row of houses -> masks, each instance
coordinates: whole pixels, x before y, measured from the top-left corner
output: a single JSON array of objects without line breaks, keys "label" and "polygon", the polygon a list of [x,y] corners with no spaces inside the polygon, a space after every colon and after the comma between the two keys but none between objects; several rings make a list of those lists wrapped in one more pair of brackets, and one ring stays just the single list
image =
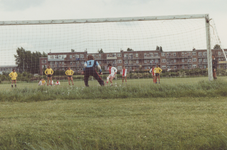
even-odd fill
[{"label": "row of houses", "polygon": [[[64,70],[68,67],[77,72],[81,72],[83,69],[83,65],[86,60],[88,55],[93,55],[94,57],[99,63],[103,68],[107,69],[107,66],[110,62],[114,66],[120,71],[124,65],[128,70],[146,70],[157,64],[164,70],[169,69],[173,70],[186,69],[191,69],[196,68],[205,69],[208,67],[207,62],[207,50],[178,51],[164,52],[153,50],[149,51],[122,51],[118,52],[100,53],[75,52],[48,53],[48,57],[40,57],[40,73],[42,74],[44,67],[45,69],[48,65],[55,70]],[[222,50],[212,50],[212,54],[220,61],[225,61],[225,55],[227,55],[227,48],[224,54]],[[222,64],[218,63],[218,68],[226,68],[226,64]]]}]

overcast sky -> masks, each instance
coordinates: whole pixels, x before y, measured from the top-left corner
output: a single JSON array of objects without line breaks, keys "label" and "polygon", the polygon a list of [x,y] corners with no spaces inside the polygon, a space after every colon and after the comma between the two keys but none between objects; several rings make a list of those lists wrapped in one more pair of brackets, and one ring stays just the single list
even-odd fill
[{"label": "overcast sky", "polygon": [[210,14],[210,18],[214,19],[221,41],[224,47],[227,48],[227,10],[226,8],[227,4],[227,0],[0,0],[0,21],[28,20],[42,20],[65,19],[75,19],[98,18],[125,17],[150,16],[174,15],[195,14]]}]

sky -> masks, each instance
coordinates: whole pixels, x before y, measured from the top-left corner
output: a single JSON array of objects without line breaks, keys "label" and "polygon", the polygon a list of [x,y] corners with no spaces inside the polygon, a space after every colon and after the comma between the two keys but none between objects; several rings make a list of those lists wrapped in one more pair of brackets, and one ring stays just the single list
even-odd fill
[{"label": "sky", "polygon": [[[189,14],[209,14],[210,16],[215,22],[218,34],[224,48],[227,48],[227,11],[226,7],[227,1],[225,0],[158,0],[0,0],[0,21],[30,20],[43,20],[66,19],[75,19],[98,18],[127,17],[152,16],[180,15]],[[11,57],[10,59],[2,59],[0,62],[0,65],[12,64],[13,58]],[[4,54],[5,58],[10,54],[15,53],[10,51],[0,49],[0,53]],[[4,45],[5,42],[0,40],[0,44]],[[24,43],[24,45],[29,45],[29,43]]]}]

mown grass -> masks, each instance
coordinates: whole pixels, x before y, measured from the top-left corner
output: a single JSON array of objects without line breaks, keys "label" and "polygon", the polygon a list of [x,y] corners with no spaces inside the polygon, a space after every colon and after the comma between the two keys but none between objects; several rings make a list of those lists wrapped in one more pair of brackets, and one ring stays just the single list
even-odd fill
[{"label": "mown grass", "polygon": [[154,98],[161,97],[165,98],[176,97],[176,98],[183,97],[208,97],[227,96],[227,82],[222,80],[218,80],[213,82],[205,81],[201,81],[197,83],[193,84],[165,84],[167,83],[159,84],[154,84],[146,83],[148,84],[121,85],[122,84],[111,87],[107,86],[106,87],[94,86],[88,88],[84,87],[69,86],[45,87],[44,86],[35,88],[19,88],[8,90],[4,90],[0,91],[0,101],[22,102],[41,101],[61,99],[102,99],[125,98]]},{"label": "mown grass", "polygon": [[227,103],[226,98],[222,97],[206,98],[137,98],[100,100],[96,99],[78,100],[61,100],[32,102],[28,103],[24,102],[1,102],[0,105],[0,149],[14,150],[16,149],[51,150],[94,149],[130,149],[171,149],[175,150],[182,149],[206,149],[210,150],[219,149],[227,149]]}]

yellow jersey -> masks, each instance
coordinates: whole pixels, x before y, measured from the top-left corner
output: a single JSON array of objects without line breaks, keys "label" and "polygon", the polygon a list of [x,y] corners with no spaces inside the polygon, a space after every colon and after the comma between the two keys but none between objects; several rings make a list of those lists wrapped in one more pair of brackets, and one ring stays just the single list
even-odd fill
[{"label": "yellow jersey", "polygon": [[50,75],[54,73],[54,71],[50,68],[49,70],[48,67],[45,71],[46,76],[47,75]]},{"label": "yellow jersey", "polygon": [[42,84],[45,84],[47,82],[44,80],[43,79]]},{"label": "yellow jersey", "polygon": [[154,73],[161,73],[162,71],[162,69],[158,67],[159,68],[155,67],[157,68],[154,68]]},{"label": "yellow jersey", "polygon": [[11,80],[16,80],[17,76],[18,76],[16,72],[12,72],[8,75],[11,77]]},{"label": "yellow jersey", "polygon": [[74,71],[70,69],[71,70],[68,70],[64,73],[69,76],[70,76],[74,74]]}]

